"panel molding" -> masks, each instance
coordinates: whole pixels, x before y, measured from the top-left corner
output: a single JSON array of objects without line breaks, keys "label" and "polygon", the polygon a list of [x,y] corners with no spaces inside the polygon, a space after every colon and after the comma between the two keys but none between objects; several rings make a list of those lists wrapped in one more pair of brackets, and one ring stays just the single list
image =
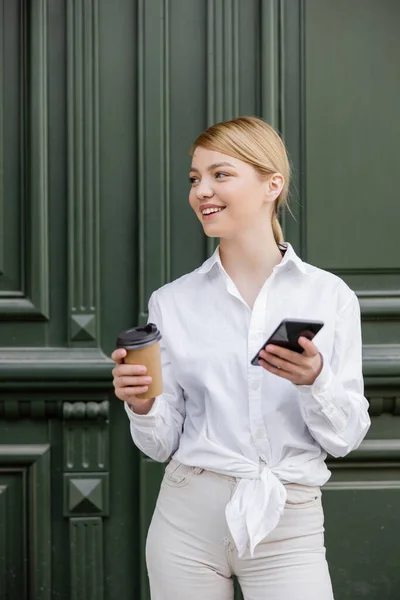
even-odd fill
[{"label": "panel molding", "polygon": [[400,481],[394,480],[384,480],[380,480],[370,481],[360,481],[344,482],[338,481],[330,482],[326,483],[323,487],[324,491],[326,490],[330,491],[359,490],[369,490],[373,491],[377,490],[400,489]]},{"label": "panel molding", "polygon": [[239,10],[240,0],[225,0],[221,2],[217,0],[207,0],[207,126],[239,116],[239,86],[240,80],[239,57],[240,48],[239,27]]},{"label": "panel molding", "polygon": [[71,600],[103,600],[104,596],[104,569],[103,546],[103,526],[101,517],[90,517],[88,518],[78,517],[69,519],[70,545],[70,566]]},{"label": "panel molding", "polygon": [[[240,79],[239,56],[240,48],[239,25],[239,0],[207,0],[207,127],[219,122],[237,117],[240,113]],[[206,237],[206,252],[207,256],[213,253],[219,242],[218,238]]]},{"label": "panel molding", "polygon": [[[151,291],[148,279],[149,271],[159,287],[171,280],[171,266],[170,243],[171,230],[170,215],[170,52],[170,0],[159,0],[151,3],[139,0],[137,33],[138,37],[138,159],[139,261],[139,323],[147,322],[147,304]],[[160,175],[154,178],[155,171]]]},{"label": "panel molding", "polygon": [[4,275],[4,182],[3,145],[3,125],[4,113],[3,98],[4,82],[3,78],[4,70],[4,16],[4,0],[0,0],[0,275]]},{"label": "panel molding", "polygon": [[29,595],[38,600],[51,600],[51,564],[52,560],[51,545],[51,506],[50,483],[50,446],[46,444],[38,444],[36,445],[0,445],[0,465],[10,469],[23,468],[28,470],[27,498],[29,505],[29,533],[27,539],[29,550]]},{"label": "panel molding", "polygon": [[103,530],[103,518],[109,517],[109,438],[110,434],[108,421],[109,409],[108,401],[94,403],[76,402],[63,404],[63,473],[64,499],[63,514],[69,521],[70,547],[70,580],[71,598],[97,600],[104,597]]},{"label": "panel molding", "polygon": [[[8,554],[7,541],[7,512],[8,514],[7,505],[8,486],[4,485],[0,485],[0,597],[6,597],[8,565],[7,554]],[[2,10],[1,1],[0,3],[0,11]]]},{"label": "panel molding", "polygon": [[30,389],[51,387],[74,388],[90,387],[95,388],[110,388],[112,384],[112,369],[115,363],[98,348],[76,348],[72,349],[64,348],[4,348],[0,348],[0,384],[2,389]]},{"label": "panel molding", "polygon": [[261,0],[260,7],[261,12],[260,19],[261,34],[260,45],[260,63],[261,99],[260,103],[261,109],[261,117],[267,121],[270,125],[279,131],[281,130],[280,115],[280,104],[284,96],[284,85],[281,79],[281,47],[280,43],[281,29],[281,4],[280,0]]},{"label": "panel molding", "polygon": [[[22,19],[21,26],[22,45],[21,49],[22,59],[21,73],[25,76],[22,84],[26,86],[26,64],[29,64],[30,93],[29,98],[29,154],[25,135],[22,151],[21,163],[23,167],[23,182],[27,173],[24,166],[29,160],[29,187],[22,185],[22,194],[26,196],[20,200],[28,205],[24,219],[26,238],[25,259],[22,266],[22,271],[25,275],[25,289],[3,293],[0,298],[0,320],[18,320],[41,321],[49,319],[49,242],[48,219],[48,104],[47,100],[48,86],[47,51],[47,0],[31,0],[30,5],[30,24],[26,23],[28,10],[26,1],[21,4]],[[26,120],[25,107],[25,88],[21,97],[21,110],[24,124]],[[28,27],[30,32],[28,46],[27,37]],[[2,192],[0,198],[4,197]]]},{"label": "panel molding", "polygon": [[385,293],[387,294],[378,291],[370,290],[367,292],[362,292],[356,291],[360,304],[361,314],[364,320],[373,320],[377,319],[382,320],[391,320],[400,318],[400,293],[394,292],[396,291]]},{"label": "panel molding", "polygon": [[280,106],[280,128],[286,146],[293,164],[289,200],[294,218],[288,214],[288,210],[282,211],[281,220],[286,239],[289,239],[293,246],[299,250],[302,256],[307,256],[307,226],[305,217],[307,209],[306,168],[306,152],[305,137],[306,125],[305,74],[305,45],[304,0],[279,0],[280,42],[280,93],[281,97]]},{"label": "panel molding", "polygon": [[27,399],[13,398],[0,400],[0,419],[12,421],[27,419],[31,421],[39,421],[53,419],[63,419],[66,421],[78,421],[86,423],[108,421],[110,408],[108,400],[91,400],[71,402],[64,401],[57,395],[58,399],[43,399],[43,393],[40,398],[34,397]]},{"label": "panel molding", "polygon": [[83,473],[64,473],[64,517],[73,517],[85,515],[102,516],[109,516],[109,473]]},{"label": "panel molding", "polygon": [[[291,204],[296,219],[292,219],[285,211],[282,217],[285,235],[299,251],[302,257],[307,257],[307,230],[306,131],[307,110],[305,88],[306,67],[305,60],[305,0],[279,0],[281,51],[280,67],[281,95],[281,128],[292,161],[295,166],[291,191]],[[374,289],[358,290],[356,284],[353,286],[360,302],[361,315],[363,322],[376,320],[395,321],[400,318],[400,289],[381,290],[377,289],[377,278],[392,275],[400,275],[400,269],[386,268],[379,269],[363,268],[336,268],[329,264],[325,269],[345,279],[354,276],[374,276]]]},{"label": "panel molding", "polygon": [[363,369],[364,377],[369,378],[400,377],[400,344],[372,344],[363,346]]},{"label": "panel molding", "polygon": [[82,472],[93,473],[108,470],[109,464],[109,422],[103,419],[97,422],[79,421],[68,421],[63,423],[64,457],[64,472]]},{"label": "panel molding", "polygon": [[400,465],[400,439],[365,439],[361,442],[360,446],[345,457],[335,458],[329,468],[347,468],[348,463],[350,469],[356,463],[358,468],[371,468],[376,466],[375,462],[388,463],[392,463]]},{"label": "panel molding", "polygon": [[108,399],[103,401],[90,401],[84,402],[80,401],[74,402],[63,402],[63,418],[66,420],[85,420],[94,421],[99,419],[108,420],[109,416],[109,409],[110,407]]},{"label": "panel molding", "polygon": [[[32,348],[28,349],[2,348],[0,352],[0,384],[2,389],[44,389],[52,387],[60,387],[69,389],[90,387],[94,388],[111,388],[112,372],[115,363],[99,349],[82,348],[78,349],[56,348]],[[363,346],[363,371],[367,390],[372,390],[376,387],[400,387],[400,345],[396,344],[380,345],[376,344]]]},{"label": "panel molding", "polygon": [[79,0],[69,0],[67,4],[67,74],[68,140],[68,277],[69,319],[69,346],[93,346],[99,343],[99,262],[100,258],[99,209],[99,60],[98,3]]},{"label": "panel molding", "polygon": [[[171,4],[169,0],[156,0],[152,3],[139,0],[138,5],[138,134],[139,166],[138,171],[139,225],[139,323],[146,323],[148,299],[152,291],[170,281],[171,273],[170,170],[171,166],[170,145],[171,132],[170,127],[171,92],[170,85],[170,20]],[[241,11],[245,10],[240,0],[206,0],[206,55],[205,59],[207,88],[205,121],[207,126],[220,121],[231,119],[240,115],[241,71],[247,67],[240,63],[242,40],[240,27]],[[262,49],[260,60],[255,67],[260,83],[257,87],[257,111],[276,125],[279,118],[279,35],[276,31],[279,17],[279,0],[263,0],[254,8],[260,16],[260,22],[255,31],[257,49]],[[204,255],[208,257],[214,250],[219,240],[204,237]],[[158,215],[158,222],[152,222],[151,213]],[[154,179],[155,168],[160,175]]]},{"label": "panel molding", "polygon": [[400,439],[364,439],[358,448],[345,457],[328,459],[327,464],[332,473],[331,479],[324,485],[324,489],[337,491],[348,490],[367,490],[400,489]]},{"label": "panel molding", "polygon": [[395,395],[391,396],[382,394],[381,396],[368,396],[369,406],[369,412],[371,417],[379,416],[383,414],[390,414],[394,416],[400,416],[400,395]]}]

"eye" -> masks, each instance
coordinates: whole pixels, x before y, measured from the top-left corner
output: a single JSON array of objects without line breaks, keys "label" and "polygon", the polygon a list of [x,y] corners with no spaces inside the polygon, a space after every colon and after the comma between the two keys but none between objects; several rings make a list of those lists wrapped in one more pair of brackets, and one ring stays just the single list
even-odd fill
[{"label": "eye", "polygon": [[215,178],[219,179],[227,177],[229,177],[229,174],[228,173],[220,172],[216,172],[215,174]]},{"label": "eye", "polygon": [[196,177],[192,176],[193,177],[189,177],[189,181],[192,185],[198,182],[200,180]]}]

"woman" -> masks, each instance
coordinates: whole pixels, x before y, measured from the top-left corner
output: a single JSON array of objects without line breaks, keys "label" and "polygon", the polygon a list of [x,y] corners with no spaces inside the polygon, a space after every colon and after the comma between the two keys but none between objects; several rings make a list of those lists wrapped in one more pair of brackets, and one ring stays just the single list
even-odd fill
[{"label": "woman", "polygon": [[[147,390],[148,378],[143,367],[122,364],[125,350],[114,350],[114,384],[117,397],[124,401],[134,444],[155,461],[172,459],[167,466],[147,540],[146,554],[152,600],[229,600],[233,598],[232,575],[237,575],[245,600],[331,600],[333,596],[325,555],[320,487],[331,475],[325,464],[326,453],[342,457],[359,445],[370,425],[368,405],[363,393],[359,304],[355,295],[340,278],[303,262],[283,239],[276,213],[287,200],[290,173],[287,155],[280,137],[268,124],[257,118],[245,117],[214,125],[198,137],[192,149],[190,203],[207,236],[220,238],[219,248],[200,268],[161,288],[149,300],[149,320],[161,329],[164,393],[152,400],[138,400],[136,395]],[[322,320],[325,325],[314,341],[301,337],[302,354],[271,345],[260,353],[259,367],[250,361],[283,318]]]}]

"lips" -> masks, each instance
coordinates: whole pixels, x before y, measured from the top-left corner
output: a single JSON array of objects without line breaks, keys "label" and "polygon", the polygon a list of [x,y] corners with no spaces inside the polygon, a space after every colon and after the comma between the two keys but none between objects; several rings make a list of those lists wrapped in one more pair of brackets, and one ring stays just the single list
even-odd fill
[{"label": "lips", "polygon": [[203,216],[207,216],[211,214],[216,214],[220,212],[226,208],[223,206],[216,205],[210,204],[205,204],[200,206],[200,212],[201,212]]}]

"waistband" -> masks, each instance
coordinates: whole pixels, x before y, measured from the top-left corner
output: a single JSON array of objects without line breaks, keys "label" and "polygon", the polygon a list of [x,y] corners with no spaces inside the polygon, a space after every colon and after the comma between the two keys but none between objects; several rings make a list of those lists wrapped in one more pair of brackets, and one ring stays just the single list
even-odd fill
[{"label": "waistband", "polygon": [[278,524],[286,503],[291,504],[297,504],[321,497],[321,491],[319,487],[293,483],[282,483],[276,473],[265,464],[261,462],[258,474],[248,478],[240,477],[234,474],[230,475],[222,474],[199,467],[190,467],[172,459],[167,468],[172,472],[182,468],[188,471],[192,471],[196,476],[204,472],[212,476],[218,477],[236,483],[232,497],[226,507],[225,513],[228,526],[240,556],[248,549],[253,556],[256,545],[275,529]]}]

